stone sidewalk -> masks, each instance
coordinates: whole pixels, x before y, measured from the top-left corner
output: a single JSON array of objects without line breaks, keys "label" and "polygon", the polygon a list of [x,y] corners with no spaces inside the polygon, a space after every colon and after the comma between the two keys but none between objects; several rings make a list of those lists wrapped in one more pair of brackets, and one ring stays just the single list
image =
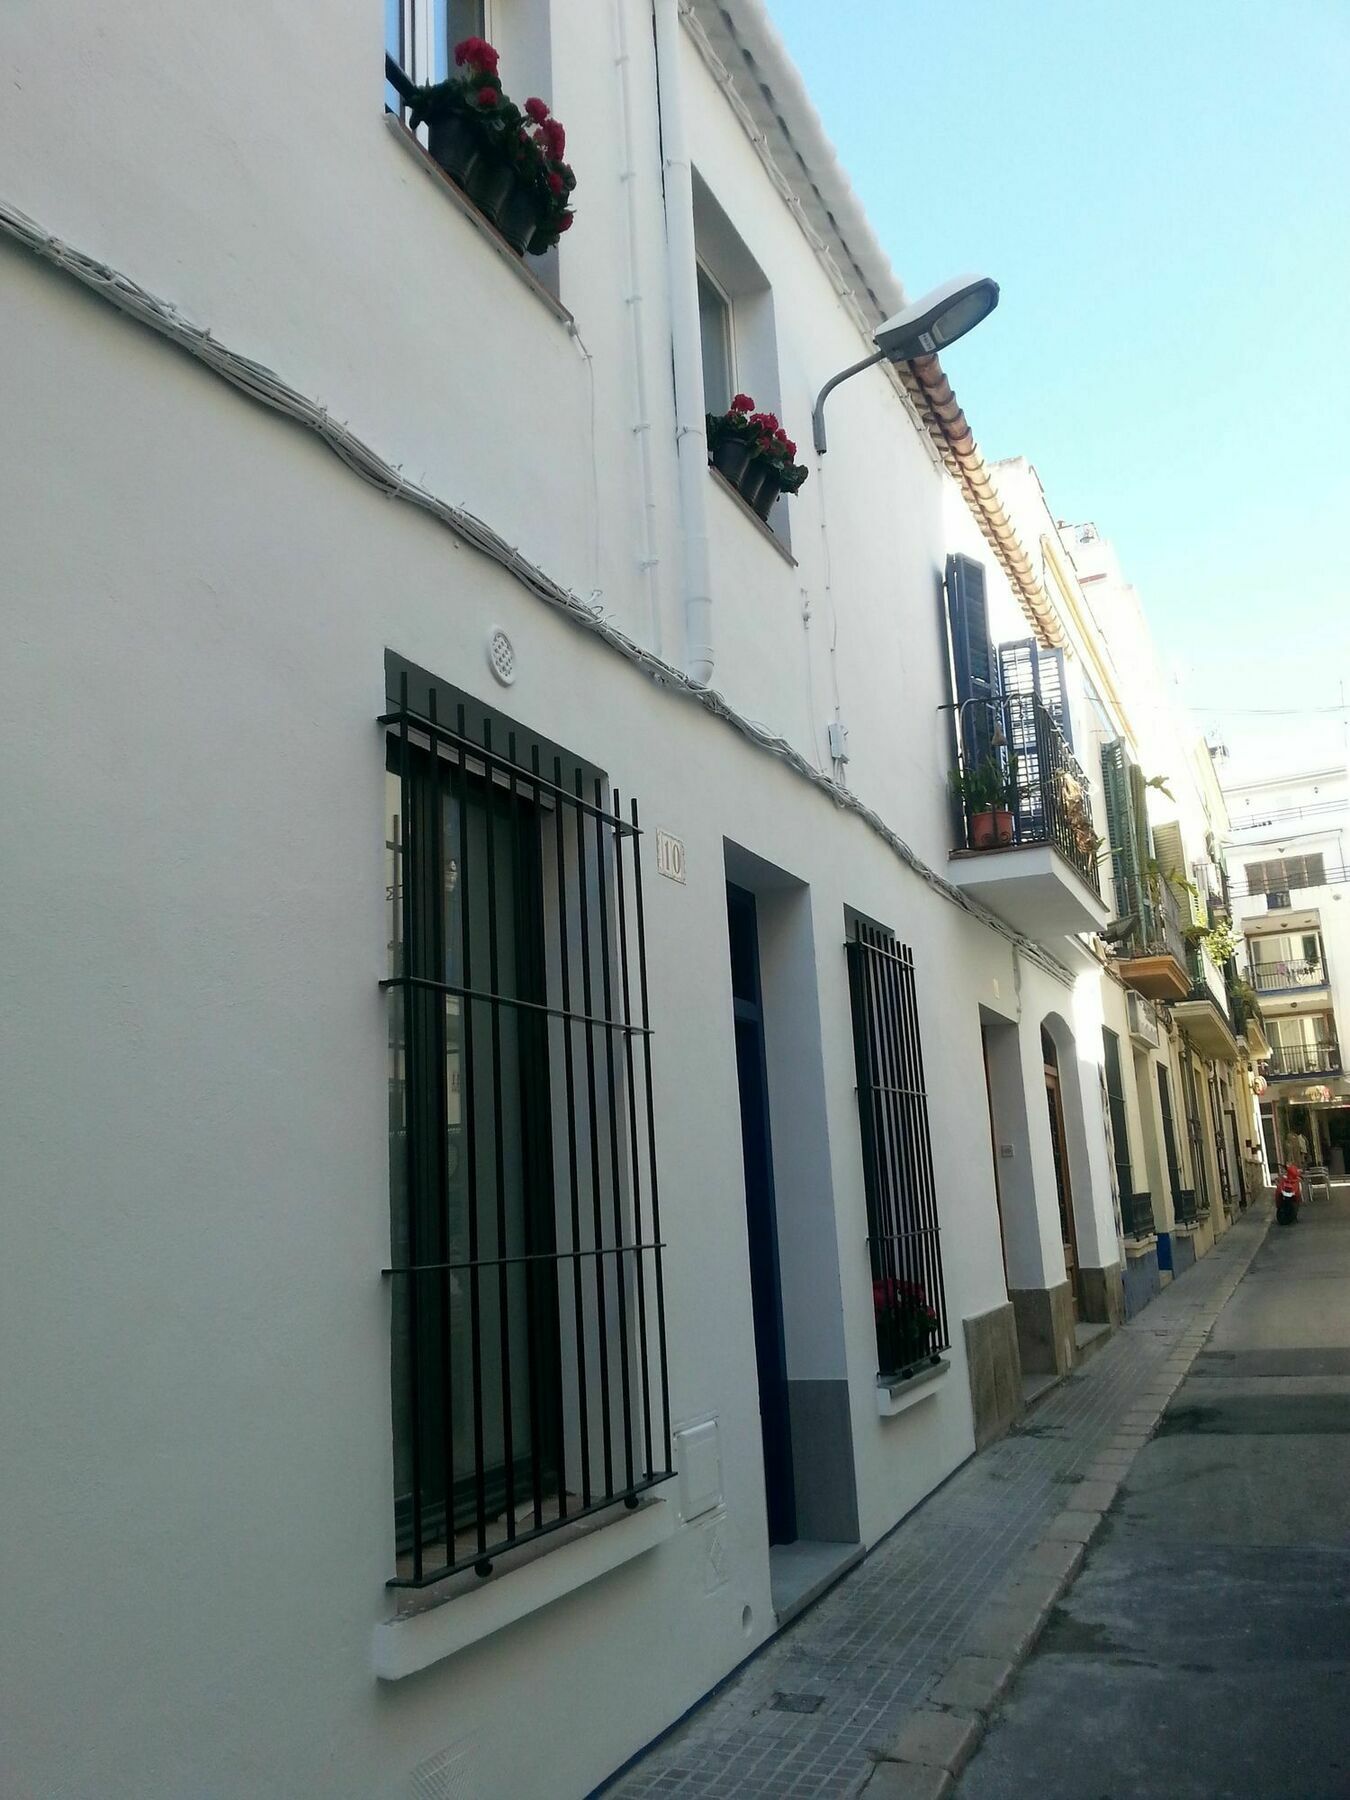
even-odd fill
[{"label": "stone sidewalk", "polygon": [[1037,1407],[1022,1428],[973,1458],[824,1598],[604,1793],[627,1800],[802,1800],[867,1794],[869,1800],[932,1800],[946,1791],[983,1731],[983,1717],[1034,1643],[1044,1619],[1082,1560],[1083,1551],[1138,1448],[1144,1443],[1265,1235],[1269,1208],[1243,1215],[1212,1252],[1176,1281]]}]

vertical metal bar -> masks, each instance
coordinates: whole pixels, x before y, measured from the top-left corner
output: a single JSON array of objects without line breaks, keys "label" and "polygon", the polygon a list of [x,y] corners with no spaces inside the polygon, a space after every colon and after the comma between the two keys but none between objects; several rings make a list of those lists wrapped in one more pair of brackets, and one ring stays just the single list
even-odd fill
[{"label": "vertical metal bar", "polygon": [[[560,798],[556,818],[555,841],[560,970],[570,1196],[571,1258],[582,1494],[583,1508],[589,1506],[592,1499],[586,1341],[580,1229],[580,1203],[570,966],[564,807]],[[554,788],[560,797],[563,791],[561,758],[554,757]]]},{"label": "vertical metal bar", "polygon": [[[448,1143],[449,1126],[447,1012],[448,996],[426,994],[427,1005],[436,1007],[432,1036],[435,1072],[436,1126],[435,1172],[439,1242],[432,1251],[445,1266],[452,1260],[450,1242]],[[447,909],[449,904],[440,749],[434,733],[430,741],[431,775],[428,816],[432,826],[429,862],[431,907],[430,970],[436,980],[447,980]],[[451,1307],[451,1277],[447,1265],[440,1270],[440,1315],[441,1409],[446,1565],[454,1561],[454,1458]],[[430,689],[427,707],[432,724],[437,725],[437,691]]]},{"label": "vertical metal bar", "polygon": [[[477,1551],[481,1560],[486,1550],[485,1442],[481,1326],[482,1322],[475,1064],[473,1041],[473,1001],[466,996],[460,1000],[463,1035],[461,1082],[461,1107],[464,1135],[470,1300],[470,1339],[473,1398],[475,1527]],[[457,709],[457,735],[461,741],[457,761],[452,767],[458,772],[458,798],[462,980],[465,989],[476,986],[472,951],[471,916],[473,891],[466,756],[466,712],[462,703]]]},{"label": "vertical metal bar", "polygon": [[[408,1341],[408,1399],[410,1412],[411,1518],[414,1581],[420,1581],[423,1570],[423,1528],[421,1478],[421,1409],[418,1324],[418,1275],[407,1275],[406,1306]],[[401,873],[403,922],[402,974],[413,974],[412,845],[412,779],[408,716],[408,677],[405,671],[400,682],[399,762],[404,851]],[[419,1261],[416,1223],[416,1160],[414,1144],[413,1031],[412,1008],[415,989],[405,981],[403,996],[405,1050],[404,1063],[405,1196],[409,1270],[416,1270]]]},{"label": "vertical metal bar", "polygon": [[507,1257],[506,1205],[499,970],[494,779],[491,758],[491,718],[484,717],[482,738],[484,750],[489,753],[486,766],[485,849],[488,920],[488,991],[490,998],[493,1099],[495,1202],[499,1322],[500,1388],[502,1407],[502,1445],[507,1543],[516,1538],[516,1509],[510,1355],[510,1305]]},{"label": "vertical metal bar", "polygon": [[[547,1142],[551,1264],[544,1267],[531,1290],[531,1306],[537,1303],[541,1281],[547,1293],[548,1336],[545,1348],[553,1409],[556,1499],[559,1519],[567,1518],[567,1493],[565,1473],[566,1430],[561,1362],[561,1322],[559,1300],[561,1269],[558,1253],[557,1206],[553,1183],[552,1086],[550,1079],[550,1021],[539,1019],[534,1036],[539,1084],[536,1094],[548,1094],[539,1127]],[[535,778],[534,799],[536,810],[533,829],[538,856],[537,880],[533,890],[538,915],[532,938],[539,961],[539,985],[542,998],[548,999],[543,827],[545,814],[540,806],[541,752],[537,739],[531,745],[531,769]]]},{"label": "vertical metal bar", "polygon": [[644,1458],[643,1474],[650,1477],[654,1471],[645,1270],[639,1135],[636,1091],[631,990],[628,955],[626,884],[623,850],[624,832],[619,792],[613,793],[616,907],[621,980],[621,994],[632,1190],[634,1252],[641,1372]]},{"label": "vertical metal bar", "polygon": [[[521,996],[526,975],[532,967],[533,941],[527,921],[533,904],[533,885],[524,851],[525,821],[521,820],[516,732],[508,733],[510,846],[515,944],[516,993]],[[537,1147],[534,1136],[539,1069],[534,1050],[538,1016],[517,1008],[513,1028],[516,1034],[518,1068],[522,1094],[521,1143],[524,1184],[524,1252],[535,1249],[532,1234]],[[531,1494],[535,1529],[543,1524],[542,1464],[538,1345],[535,1294],[537,1264],[532,1259],[520,1265],[520,1278],[524,1288]]]},{"label": "vertical metal bar", "polygon": [[[577,805],[575,812],[578,863],[582,974],[586,1020],[583,1027],[586,1060],[593,1219],[596,1254],[591,1258],[596,1288],[599,1351],[600,1399],[602,1414],[602,1446],[606,1496],[613,1494],[613,1457],[607,1310],[605,1292],[605,1261],[603,1251],[603,1221],[594,1038],[589,907],[587,895],[587,851],[583,806]],[[581,767],[576,768],[574,784],[578,800],[585,800]]]},{"label": "vertical metal bar", "polygon": [[[630,802],[634,842],[635,917],[637,940],[643,1052],[646,1093],[647,1130],[653,1242],[659,1246],[661,1239],[652,1077],[652,1060],[646,955],[645,922],[641,868],[638,803],[634,798]],[[661,1250],[654,1250],[658,1342],[662,1403],[663,1449],[667,1468],[671,1457],[669,1388],[666,1341],[664,1285]]]},{"label": "vertical metal bar", "polygon": [[627,1289],[623,1259],[624,1232],[621,1189],[621,1162],[612,983],[606,846],[608,831],[604,816],[604,791],[599,776],[594,782],[594,816],[598,898],[598,916],[607,1086],[606,1107],[609,1128],[611,1196],[615,1247],[614,1262],[619,1338],[620,1386],[626,1489],[631,1490],[634,1479],[630,1353]]}]

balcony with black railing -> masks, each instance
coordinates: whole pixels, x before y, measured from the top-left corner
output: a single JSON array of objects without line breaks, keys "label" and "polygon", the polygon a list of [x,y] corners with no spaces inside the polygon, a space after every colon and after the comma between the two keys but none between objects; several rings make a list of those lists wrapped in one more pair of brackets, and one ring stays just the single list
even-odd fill
[{"label": "balcony with black railing", "polygon": [[1255,963],[1251,969],[1252,982],[1258,993],[1265,994],[1293,993],[1323,988],[1328,985],[1328,977],[1325,964],[1320,960],[1298,958],[1267,963]]},{"label": "balcony with black railing", "polygon": [[1127,986],[1155,1001],[1173,1001],[1186,997],[1191,987],[1187,947],[1181,923],[1179,900],[1170,882],[1160,876],[1139,894],[1133,927],[1117,951],[1117,967]]},{"label": "balcony with black railing", "polygon": [[956,767],[951,780],[955,841],[950,878],[1009,922],[1043,941],[1101,928],[1109,911],[1102,899],[1099,864],[1103,843],[1094,830],[1090,783],[1048,710],[1034,694],[964,701],[956,710]]},{"label": "balcony with black railing", "polygon": [[1186,997],[1173,1006],[1173,1016],[1195,1048],[1204,1056],[1230,1062],[1239,1059],[1239,1040],[1246,1029],[1240,1017],[1228,974],[1217,965],[1203,941],[1193,941],[1186,946],[1186,963],[1191,983]]},{"label": "balcony with black railing", "polygon": [[1333,1037],[1309,1042],[1289,1044],[1277,1043],[1272,1046],[1270,1057],[1264,1066],[1268,1079],[1304,1079],[1341,1074],[1342,1066],[1338,1043]]},{"label": "balcony with black railing", "polygon": [[1173,1193],[1173,1211],[1175,1224],[1180,1227],[1195,1227],[1199,1222],[1201,1210],[1196,1191],[1192,1189],[1175,1189]]}]

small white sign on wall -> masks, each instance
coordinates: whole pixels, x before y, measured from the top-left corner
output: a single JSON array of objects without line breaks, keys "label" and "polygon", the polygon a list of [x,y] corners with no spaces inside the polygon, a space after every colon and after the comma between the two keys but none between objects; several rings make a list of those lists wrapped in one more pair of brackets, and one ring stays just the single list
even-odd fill
[{"label": "small white sign on wall", "polygon": [[685,848],[682,840],[658,827],[656,834],[656,852],[658,873],[683,885],[686,881],[685,862]]}]

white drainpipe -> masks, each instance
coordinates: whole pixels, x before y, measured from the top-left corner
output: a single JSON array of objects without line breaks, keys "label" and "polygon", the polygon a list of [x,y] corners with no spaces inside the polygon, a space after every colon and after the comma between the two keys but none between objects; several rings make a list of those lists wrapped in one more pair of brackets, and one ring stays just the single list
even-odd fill
[{"label": "white drainpipe", "polygon": [[647,586],[653,647],[659,656],[663,652],[660,598],[657,580],[659,532],[655,480],[652,464],[651,423],[648,393],[643,300],[638,274],[639,252],[637,181],[632,122],[632,79],[625,18],[627,0],[613,0],[616,63],[619,77],[623,163],[621,178],[625,192],[626,242],[626,295],[632,343],[637,418],[633,428],[638,445],[642,493],[642,525],[641,566]]},{"label": "white drainpipe", "polygon": [[680,0],[653,0],[662,150],[667,259],[667,284],[670,303],[679,485],[682,525],[684,596],[686,630],[685,669],[690,681],[706,688],[713,674],[712,606],[706,509],[708,479],[691,167],[686,143],[679,76]]}]

